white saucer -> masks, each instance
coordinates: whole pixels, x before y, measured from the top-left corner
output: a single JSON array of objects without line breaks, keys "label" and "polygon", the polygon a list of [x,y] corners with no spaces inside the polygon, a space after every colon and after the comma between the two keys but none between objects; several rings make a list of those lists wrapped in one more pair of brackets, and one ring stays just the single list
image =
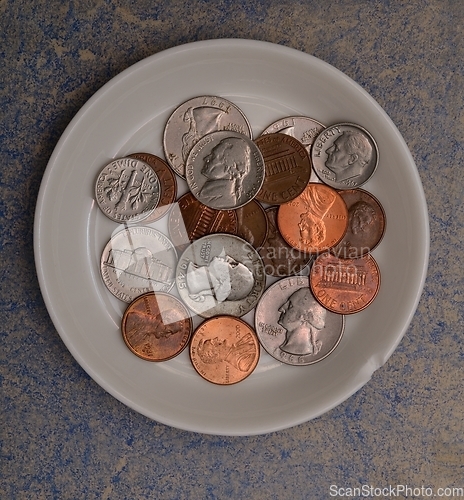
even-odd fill
[{"label": "white saucer", "polygon": [[[345,400],[369,380],[373,372],[386,362],[406,331],[418,304],[426,275],[429,247],[428,215],[422,185],[412,157],[400,133],[376,101],[348,77],[331,66],[309,55],[283,46],[257,41],[225,39],[192,43],[164,51],[139,62],[108,82],[83,107],[68,126],[56,147],[47,167],[40,190],[36,213],[34,238],[36,263],[41,289],[50,315],[62,339],[74,357],[93,379],[117,399],[146,416],[177,428],[211,434],[232,435],[252,435],[284,429],[317,417]],[[175,359],[159,364],[142,361],[127,349],[120,333],[120,321],[126,305],[108,292],[100,276],[100,255],[111,235],[122,228],[101,214],[93,198],[96,175],[109,160],[135,152],[147,152],[163,157],[162,136],[165,123],[177,105],[198,94],[223,96],[238,105],[248,117],[256,136],[274,121],[285,116],[306,115],[328,125],[339,122],[356,122],[370,131],[379,145],[380,159],[376,173],[363,187],[381,202],[386,212],[387,224],[385,237],[373,253],[379,265],[382,279],[380,291],[374,302],[363,312],[347,317],[345,334],[337,349],[328,357],[315,365],[296,367],[281,364],[262,351],[257,370],[243,382],[229,387],[217,386],[201,379],[192,367],[186,350]]]}]

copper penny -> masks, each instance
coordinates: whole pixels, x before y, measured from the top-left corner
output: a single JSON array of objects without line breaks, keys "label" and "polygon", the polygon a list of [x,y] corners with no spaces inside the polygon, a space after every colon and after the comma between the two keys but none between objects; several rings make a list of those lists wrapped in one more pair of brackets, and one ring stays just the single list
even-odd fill
[{"label": "copper penny", "polygon": [[208,207],[195,198],[193,194],[189,192],[180,197],[178,201],[173,206],[168,219],[168,231],[171,239],[177,250],[181,252],[193,241],[208,234],[217,233],[223,233],[236,234],[237,228],[237,216],[235,210],[218,210]]},{"label": "copper penny", "polygon": [[262,154],[264,159],[265,169],[265,176],[263,186],[255,197],[260,201],[271,204],[280,204],[288,202],[298,196],[305,188],[309,181],[311,174],[311,163],[308,153],[303,144],[293,137],[282,133],[270,133],[258,137],[255,142]]},{"label": "copper penny", "polygon": [[339,191],[347,206],[348,210],[348,221],[347,232],[339,244],[332,249],[332,252],[340,258],[358,258],[372,251],[380,242],[385,232],[386,218],[384,210],[380,203],[373,195],[366,191],[358,188],[359,189],[343,190]]},{"label": "copper penny", "polygon": [[331,187],[318,183],[309,183],[304,191],[294,200],[279,207],[277,219],[279,229],[284,239],[292,246],[306,253],[321,253],[338,244],[345,234],[348,221],[348,211],[345,203],[339,193]]},{"label": "copper penny", "polygon": [[260,351],[259,342],[252,327],[238,318],[227,316],[217,316],[207,320],[198,327],[194,333],[190,345],[190,357],[195,370],[205,379],[210,382],[221,385],[230,385],[242,381],[252,373],[258,363]]},{"label": "copper penny", "polygon": [[268,235],[262,246],[258,250],[265,266],[265,270],[266,274],[276,277],[285,277],[300,274],[308,265],[312,259],[311,255],[294,248],[283,239],[277,226],[277,215],[278,207],[270,207],[265,210],[268,221]]},{"label": "copper penny", "polygon": [[128,156],[143,161],[151,167],[157,175],[160,183],[160,199],[158,204],[154,211],[144,220],[144,224],[150,223],[158,220],[166,214],[175,200],[177,192],[177,181],[174,173],[165,161],[155,155],[147,153],[135,153]]},{"label": "copper penny", "polygon": [[265,241],[268,231],[268,223],[265,211],[261,204],[255,200],[253,200],[237,210],[236,208],[237,220],[237,230],[236,235],[244,239],[256,248],[260,247]]},{"label": "copper penny", "polygon": [[377,294],[380,286],[380,272],[376,261],[370,254],[356,259],[340,259],[329,252],[321,255],[315,260],[310,273],[310,285],[316,299],[328,310],[341,314],[352,314],[363,310],[373,301]]},{"label": "copper penny", "polygon": [[149,292],[138,297],[128,306],[123,316],[121,327],[124,341],[131,351],[142,359],[149,361],[163,361],[171,359],[179,354],[187,345],[193,330],[193,324],[189,313],[183,304],[176,298],[170,294]]}]

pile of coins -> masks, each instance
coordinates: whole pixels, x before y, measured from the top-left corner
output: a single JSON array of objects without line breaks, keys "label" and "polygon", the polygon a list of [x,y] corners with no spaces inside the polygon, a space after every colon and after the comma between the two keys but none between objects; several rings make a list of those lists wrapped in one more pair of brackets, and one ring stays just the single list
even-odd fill
[{"label": "pile of coins", "polygon": [[[113,221],[124,225],[124,229],[114,234],[101,253],[101,276],[113,296],[129,304],[122,318],[121,328],[124,341],[133,353],[147,361],[167,361],[189,347],[190,359],[196,371],[209,382],[224,385],[234,384],[248,377],[258,364],[261,346],[275,359],[293,366],[314,364],[327,356],[339,345],[344,330],[345,316],[365,309],[376,297],[380,284],[380,271],[370,252],[381,242],[385,229],[385,214],[379,201],[361,187],[374,173],[378,163],[378,147],[371,134],[361,126],[351,123],[339,123],[327,127],[312,118],[301,116],[285,117],[271,124],[255,140],[245,114],[229,100],[215,96],[199,96],[183,103],[173,111],[164,128],[163,141],[165,160],[149,153],[137,153],[108,162],[97,176],[95,198],[102,212]],[[178,197],[178,179],[187,184],[188,192]],[[152,225],[162,219],[167,222],[167,234]],[[254,311],[254,327],[240,318]],[[200,319],[200,323],[195,329],[192,318]]]}]

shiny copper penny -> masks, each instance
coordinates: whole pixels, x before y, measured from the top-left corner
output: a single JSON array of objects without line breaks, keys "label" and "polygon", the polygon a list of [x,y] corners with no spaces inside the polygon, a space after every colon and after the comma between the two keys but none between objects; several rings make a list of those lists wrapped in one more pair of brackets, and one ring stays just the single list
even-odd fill
[{"label": "shiny copper penny", "polygon": [[236,234],[237,228],[237,216],[235,210],[218,210],[208,207],[195,198],[192,193],[189,192],[180,197],[178,201],[174,204],[168,218],[168,231],[171,239],[177,250],[181,252],[193,241],[208,234],[215,233],[223,233]]},{"label": "shiny copper penny", "polygon": [[311,163],[308,153],[303,144],[293,137],[282,133],[270,133],[258,137],[255,142],[262,154],[264,159],[265,169],[265,176],[263,185],[256,197],[259,201],[271,204],[280,204],[288,202],[298,196],[305,188],[309,181],[311,174]]},{"label": "shiny copper penny", "polygon": [[242,381],[252,373],[258,363],[260,351],[259,342],[252,327],[245,322],[237,318],[228,316],[216,316],[207,320],[198,327],[194,333],[190,345],[190,357],[195,370],[205,379],[210,382],[221,385],[230,385]]},{"label": "shiny copper penny", "polygon": [[311,255],[294,248],[283,239],[277,226],[277,215],[278,207],[268,207],[265,212],[268,219],[268,234],[266,239],[258,250],[265,266],[265,271],[268,276],[281,277],[293,276],[302,273],[304,269],[308,266],[312,259]]},{"label": "shiny copper penny", "polygon": [[378,200],[371,193],[359,188],[357,189],[343,190],[339,191],[347,206],[348,210],[348,222],[347,231],[341,242],[332,249],[333,254],[341,258],[357,258],[365,255],[374,249],[380,242],[385,232],[386,218],[383,208]]},{"label": "shiny copper penny", "polygon": [[330,253],[320,254],[313,264],[310,274],[310,285],[314,295],[321,305],[330,311],[342,314],[353,314],[366,308],[376,298],[380,285],[380,271],[375,260],[370,254],[356,259],[340,259]]},{"label": "shiny copper penny", "polygon": [[279,207],[277,219],[279,229],[286,242],[293,247],[307,253],[321,253],[338,244],[345,234],[348,221],[348,211],[345,203],[340,195],[335,189],[320,183],[309,183],[303,192],[294,200]]},{"label": "shiny copper penny", "polygon": [[268,223],[265,211],[261,204],[255,200],[253,200],[237,210],[236,208],[237,222],[237,230],[236,235],[244,239],[256,248],[260,247],[265,241],[268,231]]},{"label": "shiny copper penny", "polygon": [[157,175],[160,183],[160,199],[158,204],[154,211],[144,220],[144,224],[150,223],[158,220],[166,214],[175,200],[177,192],[177,183],[175,174],[165,161],[155,155],[147,153],[135,153],[128,156],[143,161],[151,167]]},{"label": "shiny copper penny", "polygon": [[123,316],[121,327],[124,341],[131,351],[142,359],[149,361],[163,361],[171,359],[176,356],[187,346],[193,330],[192,320],[189,313],[185,307],[178,299],[171,295],[159,292],[155,293],[149,292],[138,297],[128,306]]}]

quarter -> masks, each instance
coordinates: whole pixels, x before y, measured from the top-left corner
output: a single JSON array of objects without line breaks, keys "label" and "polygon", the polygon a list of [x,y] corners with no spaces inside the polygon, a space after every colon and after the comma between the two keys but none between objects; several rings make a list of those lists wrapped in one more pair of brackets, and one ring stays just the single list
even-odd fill
[{"label": "quarter", "polygon": [[154,228],[143,226],[133,226],[122,230],[113,235],[102,252],[100,268],[103,281],[110,292],[119,299],[125,302],[130,302],[138,296],[151,291],[160,292],[167,292],[174,286],[177,255],[174,245],[164,234]]},{"label": "quarter", "polygon": [[243,239],[233,235],[219,233],[205,236],[193,242],[183,253],[179,259],[176,270],[176,284],[181,299],[197,315],[207,318],[217,315],[226,315],[240,317],[253,309],[264,291],[266,280],[263,263],[259,255],[252,245]]},{"label": "quarter", "polygon": [[272,285],[265,292],[257,305],[255,317],[255,329],[262,347],[274,358],[284,363],[296,366],[301,366],[313,364],[327,357],[340,343],[344,330],[344,316],[329,311],[318,302],[313,295],[309,286],[309,278],[304,276],[283,278]]}]

